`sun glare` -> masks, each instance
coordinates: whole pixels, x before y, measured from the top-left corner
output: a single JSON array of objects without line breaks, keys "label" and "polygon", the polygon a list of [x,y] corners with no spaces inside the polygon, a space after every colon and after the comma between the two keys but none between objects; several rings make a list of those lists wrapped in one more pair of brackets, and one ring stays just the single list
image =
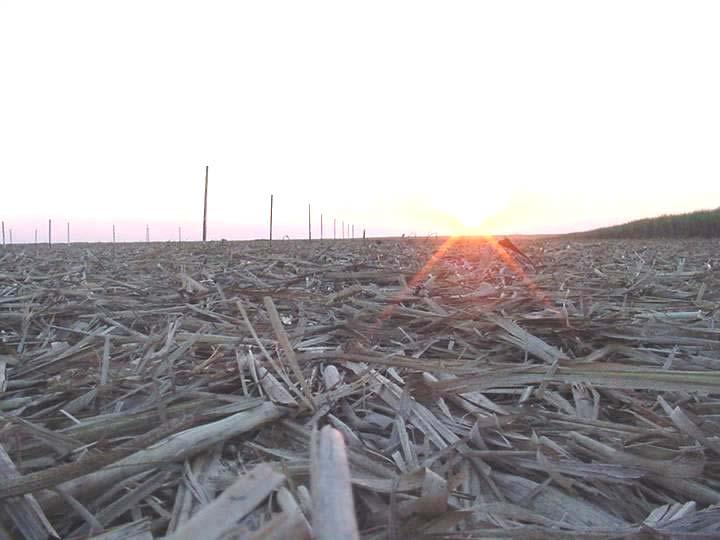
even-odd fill
[{"label": "sun glare", "polygon": [[492,221],[507,208],[510,201],[510,190],[494,187],[490,189],[483,187],[479,189],[473,189],[447,190],[438,195],[433,204],[437,211],[441,213],[443,219],[450,227],[453,234],[471,235],[492,233]]}]

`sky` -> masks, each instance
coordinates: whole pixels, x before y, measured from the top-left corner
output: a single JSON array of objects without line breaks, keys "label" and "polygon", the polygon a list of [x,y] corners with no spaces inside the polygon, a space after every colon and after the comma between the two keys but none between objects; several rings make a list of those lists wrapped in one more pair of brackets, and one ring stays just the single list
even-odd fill
[{"label": "sky", "polygon": [[559,233],[618,223],[637,218],[720,206],[720,2],[712,1],[452,1],[257,1],[253,2],[71,1],[0,1],[0,217],[19,243],[47,239],[47,219],[53,219],[55,238],[64,240],[68,221],[73,241],[110,241],[115,223],[119,242],[144,240],[147,225],[152,240],[185,239],[200,239],[205,165],[209,166],[208,239],[266,238],[270,195],[274,194],[274,237],[307,237],[307,204],[311,204],[313,237],[319,237],[322,212],[325,237],[332,237],[332,222],[355,224],[355,235],[444,234]]}]

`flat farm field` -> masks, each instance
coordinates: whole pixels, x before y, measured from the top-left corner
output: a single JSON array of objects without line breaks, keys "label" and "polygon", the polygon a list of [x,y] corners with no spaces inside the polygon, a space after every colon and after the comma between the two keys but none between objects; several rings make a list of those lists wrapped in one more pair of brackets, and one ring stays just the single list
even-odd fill
[{"label": "flat farm field", "polygon": [[285,539],[668,538],[686,534],[720,538],[720,241],[578,241],[565,238],[428,238],[330,241],[281,241],[13,246],[0,247],[0,538],[22,539]]}]

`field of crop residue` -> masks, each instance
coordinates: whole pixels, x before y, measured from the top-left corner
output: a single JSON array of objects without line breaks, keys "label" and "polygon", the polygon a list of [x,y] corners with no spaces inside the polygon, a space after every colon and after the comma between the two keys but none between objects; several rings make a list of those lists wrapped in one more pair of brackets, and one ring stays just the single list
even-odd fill
[{"label": "field of crop residue", "polygon": [[345,529],[348,538],[636,538],[690,534],[720,536],[720,332],[720,241],[575,241],[562,238],[517,238],[510,244],[492,239],[405,238],[381,240],[238,242],[6,246],[0,254],[0,538],[181,539],[308,539]]}]

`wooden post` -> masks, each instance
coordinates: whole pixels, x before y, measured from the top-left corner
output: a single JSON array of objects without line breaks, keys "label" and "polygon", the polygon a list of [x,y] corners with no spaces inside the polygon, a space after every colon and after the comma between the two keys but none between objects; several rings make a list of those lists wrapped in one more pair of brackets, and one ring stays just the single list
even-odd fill
[{"label": "wooden post", "polygon": [[52,222],[50,218],[48,221],[48,246],[51,247],[52,243]]},{"label": "wooden post", "polygon": [[203,225],[203,234],[202,241],[205,242],[207,237],[207,207],[208,185],[208,180],[209,166],[206,166],[205,184],[204,199]]},{"label": "wooden post", "polygon": [[269,234],[269,242],[272,243],[273,229],[273,194],[271,194],[270,199],[270,213]]},{"label": "wooden post", "polygon": [[333,239],[336,240],[336,218],[334,218],[333,221]]},{"label": "wooden post", "polygon": [[308,205],[308,238],[310,242],[311,240],[311,207],[309,203]]}]

